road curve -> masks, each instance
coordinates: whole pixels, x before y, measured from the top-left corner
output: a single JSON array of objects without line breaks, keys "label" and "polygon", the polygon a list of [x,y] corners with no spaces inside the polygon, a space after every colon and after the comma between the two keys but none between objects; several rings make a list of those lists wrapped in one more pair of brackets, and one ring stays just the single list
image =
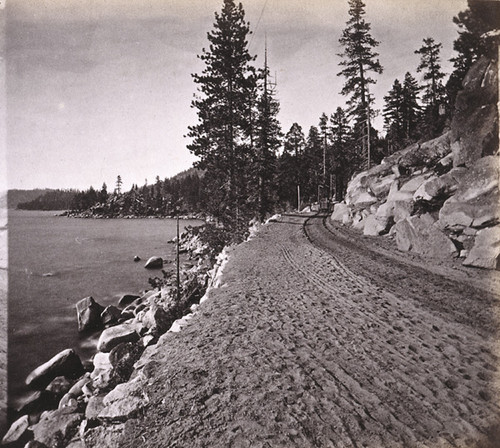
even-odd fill
[{"label": "road curve", "polygon": [[278,222],[264,227],[256,238],[233,249],[223,277],[224,286],[214,290],[185,329],[164,339],[143,369],[149,380],[146,392],[150,405],[144,412],[113,430],[97,432],[87,440],[87,446],[154,447],[438,447],[494,447],[500,433],[496,430],[500,413],[496,391],[498,357],[495,352],[497,330],[498,298],[488,285],[483,288],[476,278],[453,266],[432,265],[393,251],[389,246],[330,225],[321,218],[285,216]]}]

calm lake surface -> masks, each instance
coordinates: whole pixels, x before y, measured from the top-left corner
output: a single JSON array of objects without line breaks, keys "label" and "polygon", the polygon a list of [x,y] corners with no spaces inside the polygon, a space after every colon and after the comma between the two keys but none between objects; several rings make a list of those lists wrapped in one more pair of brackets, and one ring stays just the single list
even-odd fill
[{"label": "calm lake surface", "polygon": [[[77,219],[54,216],[54,212],[17,211],[9,211],[8,227],[9,231],[8,332],[9,339],[8,360],[9,402],[14,407],[27,393],[24,383],[26,376],[35,368],[63,349],[74,348],[84,360],[94,354],[98,335],[84,337],[78,334],[75,305],[77,301],[89,295],[103,306],[115,304],[123,294],[140,292],[149,288],[148,278],[162,275],[160,270],[151,271],[144,269],[144,263],[150,256],[159,255],[168,260],[174,260],[174,245],[166,243],[176,235],[176,221],[165,219]],[[201,221],[181,220],[180,231],[189,225],[200,225]],[[133,260],[135,254],[143,259],[136,264]]]}]

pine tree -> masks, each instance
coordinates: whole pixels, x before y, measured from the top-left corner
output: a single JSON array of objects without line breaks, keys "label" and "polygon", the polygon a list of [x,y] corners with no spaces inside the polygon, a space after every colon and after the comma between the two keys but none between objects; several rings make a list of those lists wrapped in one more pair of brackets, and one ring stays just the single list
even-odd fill
[{"label": "pine tree", "polygon": [[415,51],[415,54],[421,54],[421,59],[416,72],[423,72],[423,79],[426,84],[425,85],[423,100],[429,106],[434,107],[444,101],[444,87],[441,80],[446,76],[441,70],[440,59],[440,51],[442,47],[442,43],[436,43],[432,37],[428,37],[423,40],[424,43],[421,48]]},{"label": "pine tree", "polygon": [[303,155],[305,146],[305,139],[301,126],[294,122],[285,136],[282,153],[278,160],[277,179],[279,201],[284,204],[292,204],[293,209],[297,203],[297,185],[303,190],[307,177],[307,169]]},{"label": "pine tree", "polygon": [[332,159],[331,163],[333,171],[335,177],[334,182],[334,192],[335,199],[339,201],[344,198],[348,180],[361,161],[356,160],[352,151],[352,141],[351,132],[346,111],[339,106],[330,118],[332,152]]},{"label": "pine tree", "polygon": [[198,124],[189,127],[188,135],[192,140],[187,149],[200,158],[196,166],[207,171],[205,176],[212,180],[207,183],[209,199],[208,207],[210,212],[219,219],[229,228],[236,230],[242,218],[241,214],[247,193],[247,182],[245,168],[250,160],[252,126],[252,101],[255,97],[256,81],[255,71],[251,63],[254,59],[249,53],[247,47],[247,37],[249,33],[249,26],[244,17],[244,11],[240,3],[237,7],[233,0],[225,0],[221,13],[215,13],[214,29],[208,33],[209,49],[204,49],[199,57],[206,65],[201,74],[193,74],[194,81],[198,86],[198,93],[192,103],[192,107],[198,110]]},{"label": "pine tree", "polygon": [[400,148],[405,136],[404,131],[403,104],[403,87],[398,79],[396,79],[393,84],[392,88],[384,98],[385,103],[383,109],[384,123],[387,133],[387,140],[390,141],[395,150]]},{"label": "pine tree", "polygon": [[116,184],[115,193],[119,195],[121,194],[122,179],[120,175],[117,176]]},{"label": "pine tree", "polygon": [[256,106],[256,119],[254,125],[255,126],[254,157],[252,163],[252,179],[250,179],[250,190],[254,193],[255,201],[255,213],[262,222],[266,215],[273,210],[274,198],[274,191],[273,182],[276,170],[276,154],[281,142],[281,128],[277,119],[277,115],[279,111],[279,104],[275,98],[275,94],[273,87],[269,81],[269,71],[267,63],[267,47],[265,53],[265,65],[260,75],[261,85],[259,90],[262,92],[258,98]]},{"label": "pine tree", "polygon": [[321,137],[317,127],[311,125],[307,138],[304,154],[305,164],[307,168],[307,180],[304,186],[303,198],[312,201],[316,201],[318,199],[318,193],[322,178],[322,167],[323,153]]},{"label": "pine tree", "polygon": [[369,76],[369,72],[381,74],[383,69],[378,59],[378,54],[373,49],[380,44],[370,34],[371,25],[364,20],[365,10],[365,5],[362,0],[348,0],[350,17],[339,41],[344,48],[344,52],[339,55],[343,59],[339,64],[345,67],[338,75],[346,78],[341,94],[351,96],[347,103],[350,107],[350,113],[356,118],[358,138],[364,142],[369,140],[370,126],[370,106],[374,99],[369,93],[369,84],[375,84],[375,80]]},{"label": "pine tree", "polygon": [[421,48],[415,51],[416,54],[420,54],[421,59],[417,69],[418,72],[422,72],[425,84],[423,89],[424,93],[422,98],[425,105],[425,108],[419,124],[419,133],[422,138],[433,138],[440,134],[444,127],[446,116],[444,109],[446,108],[446,94],[442,80],[446,75],[441,71],[440,56],[441,43],[436,43],[432,37],[423,39],[424,43]]},{"label": "pine tree", "polygon": [[417,125],[419,120],[421,109],[418,100],[419,91],[420,89],[416,80],[408,71],[405,75],[403,86],[403,100],[402,107],[403,127],[406,144],[417,140]]}]

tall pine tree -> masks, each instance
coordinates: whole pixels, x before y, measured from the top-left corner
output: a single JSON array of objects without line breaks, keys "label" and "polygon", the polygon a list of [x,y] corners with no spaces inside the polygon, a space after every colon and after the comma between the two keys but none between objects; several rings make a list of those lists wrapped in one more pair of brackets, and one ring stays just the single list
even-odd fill
[{"label": "tall pine tree", "polygon": [[369,144],[370,124],[370,106],[374,98],[369,94],[369,84],[375,84],[375,80],[370,77],[370,73],[382,74],[383,69],[378,59],[378,54],[373,49],[380,44],[370,35],[371,25],[364,20],[365,6],[362,0],[348,0],[350,17],[339,41],[345,50],[339,56],[343,59],[339,64],[345,68],[337,74],[346,78],[341,94],[350,96],[348,103],[351,115],[355,116],[358,138],[362,141]]},{"label": "tall pine tree", "polygon": [[252,166],[250,184],[255,202],[254,214],[262,221],[265,219],[266,215],[272,212],[274,204],[275,189],[273,183],[276,170],[276,154],[281,142],[281,128],[277,119],[277,115],[279,111],[279,104],[276,99],[273,86],[269,80],[269,70],[267,62],[267,47],[265,53],[265,64],[260,76],[261,84],[259,91],[261,91],[257,101],[256,110],[254,150],[254,158],[252,162]]},{"label": "tall pine tree", "polygon": [[198,111],[198,124],[189,127],[188,135],[192,140],[187,149],[200,158],[196,165],[206,171],[205,176],[211,180],[206,183],[209,199],[208,210],[229,228],[236,231],[245,219],[245,200],[248,195],[246,168],[251,159],[252,111],[253,102],[256,96],[257,80],[252,62],[255,58],[249,55],[247,38],[249,31],[249,24],[245,20],[243,7],[232,0],[225,0],[221,13],[215,13],[214,29],[208,33],[209,49],[204,49],[199,57],[206,65],[201,74],[192,75],[199,91],[191,105]]}]

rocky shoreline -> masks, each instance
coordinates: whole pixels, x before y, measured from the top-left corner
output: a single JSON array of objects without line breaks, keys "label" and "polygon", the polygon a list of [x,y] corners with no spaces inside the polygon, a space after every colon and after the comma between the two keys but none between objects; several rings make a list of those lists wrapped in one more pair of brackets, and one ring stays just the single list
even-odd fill
[{"label": "rocky shoreline", "polygon": [[[155,288],[141,295],[126,295],[114,306],[102,307],[91,296],[80,300],[76,306],[79,331],[88,332],[102,330],[97,347],[97,352],[90,363],[83,362],[71,347],[64,350],[34,370],[26,379],[26,385],[34,391],[17,412],[17,417],[3,438],[1,445],[12,447],[84,447],[83,437],[88,429],[97,427],[104,422],[125,420],[141,410],[145,399],[136,387],[140,379],[133,377],[134,366],[166,333],[179,331],[206,295],[207,289],[217,281],[217,275],[225,257],[224,252],[217,257],[212,248],[201,239],[202,227],[189,228],[181,235],[180,246],[184,261],[180,271],[180,289],[178,293],[175,279],[163,271],[165,279],[154,278],[149,281]],[[130,392],[138,393],[131,400]]]}]

